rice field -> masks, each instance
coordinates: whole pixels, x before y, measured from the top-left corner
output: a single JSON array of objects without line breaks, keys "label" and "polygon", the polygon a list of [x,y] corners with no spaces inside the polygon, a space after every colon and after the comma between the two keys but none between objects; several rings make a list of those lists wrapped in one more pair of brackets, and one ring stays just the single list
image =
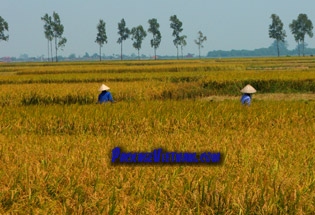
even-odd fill
[{"label": "rice field", "polygon": [[[315,159],[313,155],[315,151],[315,58],[310,57],[288,58],[264,58],[145,61],[64,62],[56,63],[0,63],[0,214],[313,214],[315,210]],[[111,164],[112,151],[117,146],[127,152],[150,152],[159,148],[169,152],[220,152],[222,160],[219,164],[171,164],[167,163],[153,164]],[[116,103],[101,105],[96,104],[99,86],[103,83],[108,85]],[[240,88],[250,83],[257,91],[249,108],[240,104]]]}]

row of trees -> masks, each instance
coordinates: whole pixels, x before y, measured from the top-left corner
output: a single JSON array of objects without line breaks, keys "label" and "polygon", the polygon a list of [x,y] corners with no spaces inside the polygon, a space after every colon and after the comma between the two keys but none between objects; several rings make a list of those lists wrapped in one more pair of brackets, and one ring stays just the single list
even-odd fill
[{"label": "row of trees", "polygon": [[[58,61],[57,55],[59,49],[61,49],[65,46],[67,39],[63,37],[64,27],[57,12],[53,12],[52,16],[45,14],[41,19],[44,23],[44,33],[47,40],[48,56],[53,62],[52,51],[52,43],[54,39],[56,61]],[[299,14],[296,20],[294,20],[288,25],[295,40],[298,44],[298,55],[300,56],[301,52],[300,47],[302,47],[302,52],[304,57],[305,41],[305,36],[313,37],[313,24],[306,14]],[[119,24],[118,22],[118,31],[119,37],[117,41],[121,46],[121,61],[123,57],[123,42],[130,37],[133,42],[133,46],[138,52],[138,58],[140,58],[140,51],[143,39],[147,36],[147,34],[142,25],[140,25],[129,30],[124,19],[123,18]],[[183,30],[182,26],[182,22],[178,19],[176,15],[170,16],[170,28],[173,30],[172,35],[174,38],[173,42],[177,50],[177,59],[179,55],[179,49],[180,47],[183,54],[183,47],[187,45],[186,40],[187,36],[181,34]],[[278,15],[272,14],[271,16],[272,22],[269,26],[269,37],[275,39],[277,46],[277,53],[280,57],[280,50],[279,46],[280,42],[285,43],[286,33],[282,26],[284,26]],[[156,18],[148,20],[149,25],[148,32],[152,34],[151,45],[154,49],[155,60],[156,58],[156,52],[161,42],[162,37],[159,28],[160,26]],[[105,29],[106,23],[101,19],[97,26],[97,34],[95,42],[99,45],[100,59],[101,61],[101,49],[107,41],[106,28]],[[8,23],[0,16],[0,40],[6,41],[9,39],[9,35],[4,33],[9,29]],[[199,37],[194,42],[198,45],[199,53],[199,59],[200,57],[200,50],[203,46],[203,42],[207,40],[201,31],[198,31]]]},{"label": "row of trees", "polygon": [[[52,52],[52,42],[54,39],[55,47],[55,51],[56,63],[58,60],[57,53],[59,48],[63,48],[68,40],[64,37],[63,38],[64,27],[61,23],[60,17],[59,17],[58,13],[54,12],[53,13],[52,17],[47,14],[47,13],[40,19],[44,21],[44,33],[48,43],[48,60],[50,55],[51,57],[52,62],[53,61]],[[50,53],[52,54],[49,54],[49,47],[50,49]]]},{"label": "row of trees", "polygon": [[[293,20],[289,25],[290,30],[293,35],[295,40],[298,44],[298,54],[300,57],[300,48],[302,44],[302,51],[304,57],[305,41],[305,36],[308,35],[311,39],[313,36],[313,25],[310,19],[309,20],[306,14],[299,14],[296,20]],[[281,20],[278,15],[274,14],[271,15],[272,22],[273,23],[269,25],[269,37],[275,39],[275,40],[277,44],[277,52],[279,57],[280,55],[280,51],[279,46],[280,42],[284,43],[285,41],[286,33],[284,29],[283,28],[283,24]]]},{"label": "row of trees", "polygon": [[[59,15],[54,12],[52,17],[47,14],[40,18],[44,21],[45,36],[48,42],[48,59],[49,57],[49,46],[51,51],[51,57],[52,55],[52,40],[55,39],[56,60],[57,62],[57,53],[58,49],[64,47],[65,43],[67,42],[66,38],[62,36],[64,29],[63,25],[61,24]],[[138,52],[138,59],[140,59],[140,51],[142,44],[142,42],[147,35],[147,34],[142,25],[137,26],[132,28],[131,30],[127,27],[124,19],[123,18],[119,24],[118,22],[118,31],[119,37],[117,41],[121,46],[121,61],[123,57],[123,42],[130,37],[133,42],[133,46]],[[174,30],[172,35],[176,38],[172,41],[177,49],[177,59],[178,57],[178,51],[179,45],[183,53],[183,46],[187,45],[186,41],[187,35],[180,35],[183,29],[182,26],[182,22],[178,19],[176,15],[170,17],[171,22],[170,27]],[[159,30],[160,25],[154,17],[153,19],[148,20],[149,25],[148,32],[152,34],[151,45],[154,49],[154,55],[156,60],[156,51],[160,44],[162,36]],[[100,19],[97,28],[97,33],[95,42],[99,45],[99,52],[100,62],[102,57],[101,51],[104,44],[107,43],[106,24],[102,19]],[[203,35],[201,31],[199,31],[199,38],[195,41],[199,48],[199,58],[200,56],[200,48],[203,47],[202,44],[207,38]]]},{"label": "row of trees", "polygon": [[[121,61],[123,57],[123,42],[131,36],[131,40],[133,41],[133,46],[138,52],[138,57],[140,60],[140,51],[142,44],[143,39],[147,36],[147,34],[142,25],[137,26],[132,28],[131,30],[126,26],[126,22],[123,18],[118,25],[118,31],[119,37],[117,41],[121,46]],[[178,58],[178,50],[180,46],[183,56],[183,47],[187,44],[186,40],[187,36],[185,35],[180,35],[183,30],[182,26],[182,22],[178,19],[176,15],[170,17],[171,22],[170,26],[173,30],[172,36],[176,37],[173,42],[177,50],[177,60]],[[154,50],[154,55],[156,60],[156,52],[161,42],[162,37],[159,28],[160,26],[156,19],[154,18],[148,20],[149,25],[148,32],[152,34],[152,39],[150,40],[151,46]],[[107,44],[107,38],[105,26],[107,24],[101,19],[97,27],[98,32],[95,42],[99,44],[100,59],[101,61],[101,49],[105,42]],[[203,46],[203,42],[207,40],[200,30],[199,33],[199,38],[194,42],[198,45],[199,51],[199,58],[200,56],[200,50]]]},{"label": "row of trees", "polygon": [[[60,17],[58,13],[53,12],[52,17],[46,13],[41,19],[44,23],[44,33],[47,40],[48,60],[53,62],[53,40],[54,42],[55,53],[55,57],[56,63],[58,60],[58,50],[63,48],[68,40],[63,36],[64,31],[64,27],[61,23]],[[142,42],[147,35],[147,33],[144,29],[142,25],[134,27],[130,30],[126,25],[124,18],[118,24],[118,33],[119,37],[117,41],[121,46],[121,61],[123,58],[123,42],[130,37],[133,42],[133,46],[138,52],[138,57],[140,60],[140,51],[142,44]],[[187,45],[186,38],[188,37],[185,35],[180,35],[183,30],[182,26],[182,22],[178,19],[176,15],[170,16],[170,26],[173,30],[172,34],[174,38],[173,42],[177,50],[177,59],[178,57],[178,51],[180,46],[183,55],[183,47]],[[154,55],[156,60],[156,52],[161,42],[162,37],[159,28],[160,26],[157,19],[153,18],[148,20],[149,25],[148,32],[152,34],[152,39],[150,40],[151,46],[154,50]],[[101,61],[101,53],[103,45],[107,43],[106,24],[102,19],[100,19],[97,28],[97,33],[95,42],[99,45],[99,55]],[[8,24],[0,15],[0,40],[8,40],[9,36],[4,34],[4,31],[8,31]],[[200,57],[200,49],[203,48],[203,42],[207,39],[200,30],[199,33],[198,31],[199,37],[194,41],[198,45],[199,53],[199,59]]]}]

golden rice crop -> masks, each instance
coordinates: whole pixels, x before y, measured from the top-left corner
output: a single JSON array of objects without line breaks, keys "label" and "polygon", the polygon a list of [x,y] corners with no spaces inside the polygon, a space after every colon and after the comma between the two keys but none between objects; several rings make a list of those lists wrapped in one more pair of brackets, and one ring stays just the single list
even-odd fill
[{"label": "golden rice crop", "polygon": [[[170,101],[122,102],[113,105],[27,106],[14,109],[3,108],[1,114],[1,163],[2,175],[1,185],[3,192],[1,198],[3,214],[21,210],[31,213],[125,213],[183,213],[199,214],[224,213],[309,213],[314,210],[314,162],[313,155],[315,139],[313,133],[315,127],[314,102],[257,101],[249,108],[240,106],[238,101],[209,102],[204,101]],[[218,151],[224,154],[224,161],[220,166],[190,165],[122,165],[114,166],[110,164],[111,151],[116,145],[127,151],[146,152],[158,148],[162,148],[168,151],[196,152],[209,151]]]},{"label": "golden rice crop", "polygon": [[[314,152],[315,148],[315,102],[312,96],[299,99],[300,92],[312,92],[314,73],[312,58],[256,58],[252,59],[231,59],[172,61],[88,62],[0,64],[0,81],[13,81],[0,85],[0,214],[235,214],[312,214],[315,210]],[[111,164],[111,151],[116,146],[127,152],[149,152],[160,147],[165,151],[188,152],[222,152],[222,162],[216,165],[194,164]],[[250,108],[240,105],[238,89],[247,79],[258,85],[264,83],[272,88],[282,87],[277,93],[284,91],[287,83],[290,92],[296,89],[297,94],[262,94],[258,91]],[[101,82],[95,80],[99,77],[116,77],[107,83],[117,103],[102,105],[95,104]],[[45,80],[65,80],[58,83],[27,83],[22,81]],[[208,99],[209,94],[223,99]],[[183,71],[172,72],[169,68],[177,68]],[[231,90],[238,96],[230,98]],[[77,84],[66,80],[81,80]],[[211,67],[214,71],[202,71]],[[282,97],[294,98],[288,101]],[[134,72],[141,67],[142,72]],[[22,72],[14,75],[14,70]],[[105,73],[94,71],[103,69]],[[82,71],[75,72],[82,66]],[[107,66],[110,72],[106,73]]]}]

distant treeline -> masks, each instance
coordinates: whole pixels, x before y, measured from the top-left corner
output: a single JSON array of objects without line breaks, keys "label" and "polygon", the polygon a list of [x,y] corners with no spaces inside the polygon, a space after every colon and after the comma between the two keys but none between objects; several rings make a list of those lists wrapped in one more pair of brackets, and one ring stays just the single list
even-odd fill
[{"label": "distant treeline", "polygon": [[[211,57],[209,58],[216,57],[252,57],[273,56],[277,56],[277,50],[276,45],[274,42],[270,47],[266,48],[261,48],[253,50],[235,50],[225,51],[219,50],[209,51],[207,55],[207,57]],[[297,48],[293,50],[289,50],[287,49],[285,44],[281,44],[280,49],[280,55],[283,56],[298,56],[298,46]],[[305,48],[304,52],[306,56],[311,56],[315,55],[315,48]]]}]

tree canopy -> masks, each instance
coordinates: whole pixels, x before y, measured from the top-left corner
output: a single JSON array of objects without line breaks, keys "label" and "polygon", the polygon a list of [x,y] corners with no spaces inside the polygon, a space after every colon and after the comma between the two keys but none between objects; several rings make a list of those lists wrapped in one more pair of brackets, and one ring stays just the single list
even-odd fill
[{"label": "tree canopy", "polygon": [[283,24],[280,18],[276,14],[272,14],[271,16],[272,22],[273,23],[269,25],[269,37],[275,39],[277,43],[277,49],[278,57],[280,56],[279,43],[279,42],[283,42],[285,41],[286,33],[284,29],[283,28]]},{"label": "tree canopy", "polygon": [[119,24],[118,22],[118,33],[120,37],[118,39],[117,43],[121,44],[121,59],[122,61],[122,57],[123,55],[122,56],[123,41],[124,41],[129,38],[130,32],[129,28],[126,27],[126,23],[124,19],[123,18]]},{"label": "tree canopy", "polygon": [[187,41],[186,40],[187,36],[186,35],[182,35],[181,37],[180,35],[180,43],[181,49],[182,59],[183,57],[183,47],[187,45]]},{"label": "tree canopy", "polygon": [[304,57],[304,53],[305,43],[304,45],[305,39],[305,35],[307,35],[312,38],[313,36],[313,31],[312,33],[313,27],[313,25],[310,19],[309,20],[306,14],[299,14],[298,18],[297,19],[292,21],[292,22],[289,26],[293,35],[294,35],[295,40],[298,44],[298,49],[299,55],[300,57],[300,48],[299,44],[301,41],[302,45],[302,49],[303,55]]},{"label": "tree canopy", "polygon": [[156,60],[156,50],[159,46],[161,42],[161,34],[159,30],[160,25],[159,24],[157,21],[157,19],[149,19],[148,22],[150,26],[148,30],[148,32],[152,33],[153,37],[150,42],[151,42],[151,47],[155,48],[154,49],[154,57]]},{"label": "tree canopy", "polygon": [[200,30],[198,33],[199,35],[197,39],[196,41],[195,39],[195,43],[198,45],[199,55],[199,59],[201,55],[200,54],[200,49],[203,48],[203,42],[207,40],[207,37],[203,35],[203,34]]},{"label": "tree canopy", "polygon": [[108,43],[107,42],[106,27],[105,29],[106,23],[101,19],[100,18],[99,23],[97,26],[97,32],[98,30],[97,36],[95,41],[99,46],[99,56],[101,62],[101,49],[104,43]]},{"label": "tree canopy", "polygon": [[[53,60],[52,53],[52,41],[54,37],[53,33],[52,24],[52,20],[51,16],[50,16],[46,13],[42,18],[41,16],[41,20],[44,21],[44,28],[45,32],[44,30],[45,38],[47,39],[48,49],[48,62],[50,57],[50,55],[52,60]],[[50,49],[51,52],[49,52],[49,47]]]},{"label": "tree canopy", "polygon": [[5,31],[8,31],[9,30],[9,26],[7,22],[0,16],[0,41],[3,40],[3,41],[7,41],[9,39],[9,35],[5,35]]},{"label": "tree canopy", "polygon": [[133,47],[138,50],[138,59],[140,59],[139,51],[141,48],[142,42],[143,40],[147,35],[146,31],[145,31],[141,25],[138,26],[133,28],[132,28],[131,32],[132,38],[130,38],[134,41],[133,43]]},{"label": "tree canopy", "polygon": [[64,31],[64,27],[61,23],[61,21],[58,13],[54,12],[53,13],[53,20],[52,27],[55,40],[56,58],[56,62],[58,61],[57,56],[57,52],[60,47],[62,50],[68,40],[64,37],[63,36]]},{"label": "tree canopy", "polygon": [[170,17],[170,21],[171,21],[170,27],[173,29],[172,36],[176,37],[175,38],[173,41],[174,44],[177,50],[177,60],[178,58],[178,48],[181,44],[181,40],[183,40],[180,38],[180,34],[183,30],[182,26],[182,22],[178,19],[176,15],[174,15]]},{"label": "tree canopy", "polygon": [[[58,60],[57,53],[59,48],[63,49],[67,41],[67,40],[64,36],[63,38],[64,27],[61,23],[61,21],[58,13],[54,12],[52,17],[47,14],[47,13],[40,19],[44,21],[44,30],[45,36],[48,41],[48,50],[49,48],[49,41],[51,45],[50,46],[52,47],[51,41],[52,41],[54,37],[55,45],[56,59],[56,63]],[[48,57],[49,59],[49,55],[48,53]]]}]

